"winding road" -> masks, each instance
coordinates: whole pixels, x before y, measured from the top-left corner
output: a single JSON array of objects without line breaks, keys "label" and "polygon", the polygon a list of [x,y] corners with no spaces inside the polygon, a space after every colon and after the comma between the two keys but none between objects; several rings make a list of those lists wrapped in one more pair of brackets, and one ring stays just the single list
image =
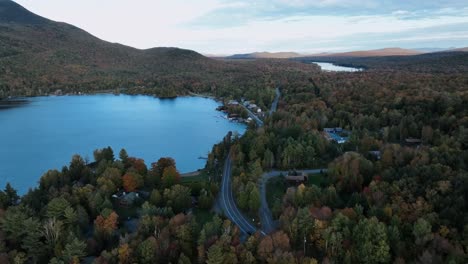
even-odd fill
[{"label": "winding road", "polygon": [[[243,234],[251,234],[255,233],[258,229],[252,222],[252,221],[241,212],[237,206],[233,196],[232,190],[231,171],[231,154],[229,154],[225,161],[223,172],[223,176],[219,203],[227,217],[234,223],[237,225]],[[261,230],[258,230],[262,233],[263,236],[267,234]]]},{"label": "winding road", "polygon": [[[271,171],[263,174],[260,180],[260,185],[261,205],[259,212],[262,228],[258,228],[253,222],[253,221],[242,213],[237,206],[232,191],[232,182],[231,178],[232,174],[231,169],[232,165],[231,154],[229,153],[225,160],[223,172],[222,183],[220,193],[218,200],[218,204],[229,219],[238,226],[243,236],[252,234],[258,231],[264,236],[276,230],[278,223],[273,219],[271,211],[270,211],[266,197],[266,184],[269,179],[283,174],[287,174],[287,171]],[[277,110],[279,98],[281,95],[279,88],[276,88],[276,96],[269,112],[271,114]],[[258,117],[245,107],[249,114],[257,123],[259,127],[263,126],[263,121],[258,118]],[[326,169],[310,169],[306,170],[301,170],[308,174],[317,173],[326,171]]]}]

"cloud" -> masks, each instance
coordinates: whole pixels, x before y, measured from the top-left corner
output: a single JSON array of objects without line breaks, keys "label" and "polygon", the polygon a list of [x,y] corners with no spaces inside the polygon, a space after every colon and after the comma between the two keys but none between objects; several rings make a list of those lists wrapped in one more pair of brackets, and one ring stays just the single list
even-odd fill
[{"label": "cloud", "polygon": [[[377,48],[389,46],[400,46],[407,47],[435,45],[468,46],[467,39],[460,27],[468,25],[468,9],[466,1],[446,1],[443,6],[440,2],[408,0],[404,1],[348,0],[321,0],[317,1],[295,0],[259,0],[255,1],[237,0],[233,1],[221,0],[142,0],[138,1],[114,0],[86,0],[74,1],[52,0],[17,0],[21,4],[44,16],[76,25],[103,39],[141,48],[148,48],[156,46],[176,46],[195,50],[206,53],[240,53],[266,50],[271,51],[294,51],[309,52]],[[419,3],[420,8],[414,7]]]}]

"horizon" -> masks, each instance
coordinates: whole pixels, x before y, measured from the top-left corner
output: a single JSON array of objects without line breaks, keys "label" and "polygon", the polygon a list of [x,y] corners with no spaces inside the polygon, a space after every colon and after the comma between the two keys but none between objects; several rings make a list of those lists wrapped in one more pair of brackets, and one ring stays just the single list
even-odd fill
[{"label": "horizon", "polygon": [[260,52],[294,52],[302,54],[329,53],[379,49],[393,47],[408,49],[443,49],[468,47],[468,4],[458,0],[449,1],[443,4],[433,1],[422,3],[415,1],[397,1],[393,3],[381,3],[375,0],[332,0],[310,1],[303,0],[287,1],[282,0],[249,2],[244,0],[233,1],[217,0],[207,0],[185,3],[181,0],[167,2],[143,0],[137,5],[129,1],[121,0],[104,0],[97,2],[89,0],[66,2],[58,0],[14,0],[19,4],[32,12],[49,19],[74,25],[101,39],[122,44],[141,49],[157,47],[176,47],[193,50],[206,55],[227,55]]}]

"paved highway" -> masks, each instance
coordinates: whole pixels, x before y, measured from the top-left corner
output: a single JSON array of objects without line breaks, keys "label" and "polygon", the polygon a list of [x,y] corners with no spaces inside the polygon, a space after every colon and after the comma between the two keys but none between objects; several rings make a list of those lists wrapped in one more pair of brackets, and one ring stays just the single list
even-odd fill
[{"label": "paved highway", "polygon": [[[222,186],[221,187],[219,204],[226,215],[230,220],[238,226],[243,234],[251,234],[255,233],[258,229],[252,222],[249,218],[244,215],[238,208],[234,199],[232,191],[231,168],[231,154],[229,154],[225,161],[223,172]],[[260,230],[259,230],[264,236],[266,233]]]},{"label": "paved highway", "polygon": [[[287,171],[273,171],[263,174],[261,180],[260,185],[261,205],[259,212],[262,229],[257,228],[250,218],[246,217],[239,209],[236,204],[232,191],[231,154],[229,153],[224,165],[222,183],[218,203],[226,215],[232,222],[238,226],[243,235],[252,234],[258,231],[263,235],[266,235],[276,230],[278,224],[273,218],[266,199],[266,184],[269,179],[287,173]],[[279,87],[276,90],[276,97],[270,110],[270,114],[276,111],[279,98],[281,94],[280,95]],[[247,108],[245,108],[256,122],[259,127],[263,126],[263,122]],[[325,173],[326,169],[310,169],[308,170],[300,170],[309,174],[318,173],[322,171]]]},{"label": "paved highway", "polygon": [[270,115],[277,111],[279,99],[281,95],[281,93],[279,89],[279,87],[277,87],[275,91],[276,95],[274,100],[271,106],[271,108],[269,112]]}]

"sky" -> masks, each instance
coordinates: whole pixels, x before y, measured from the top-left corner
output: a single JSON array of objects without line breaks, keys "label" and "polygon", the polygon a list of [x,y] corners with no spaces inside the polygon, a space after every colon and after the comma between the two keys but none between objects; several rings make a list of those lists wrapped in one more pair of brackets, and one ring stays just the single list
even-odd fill
[{"label": "sky", "polygon": [[468,0],[445,0],[441,1],[421,0],[232,0],[67,0],[14,0],[35,13],[53,20],[75,25],[104,40],[123,44],[142,49],[157,47],[177,47],[195,50],[205,54],[222,55],[260,51],[278,52],[283,51],[292,51],[304,53],[330,52],[375,49],[389,47],[416,48],[444,48],[468,46]]}]

